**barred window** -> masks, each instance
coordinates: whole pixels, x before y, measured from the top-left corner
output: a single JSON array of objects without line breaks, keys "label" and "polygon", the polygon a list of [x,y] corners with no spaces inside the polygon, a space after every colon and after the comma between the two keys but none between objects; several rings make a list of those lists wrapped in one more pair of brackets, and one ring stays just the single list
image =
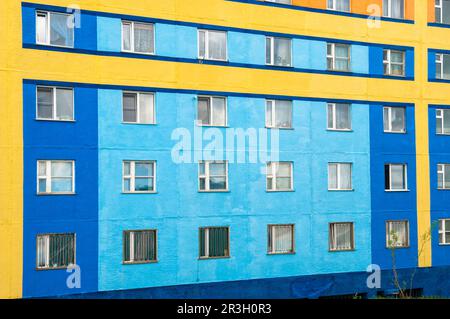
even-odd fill
[{"label": "barred window", "polygon": [[71,233],[67,234],[43,234],[37,236],[37,269],[51,269],[66,268],[71,264],[75,264],[75,234]]},{"label": "barred window", "polygon": [[294,252],[294,227],[293,223],[288,225],[268,225],[268,254],[286,254]]},{"label": "barred window", "polygon": [[199,236],[200,246],[200,258],[208,258],[229,257],[229,227],[206,227],[204,228],[200,228]]},{"label": "barred window", "polygon": [[124,263],[141,263],[152,262],[157,261],[157,230],[139,230],[137,231],[124,231],[123,239],[124,255]]},{"label": "barred window", "polygon": [[330,223],[329,230],[329,247],[330,251],[346,251],[354,249],[354,224],[349,222],[345,222],[343,223]]}]

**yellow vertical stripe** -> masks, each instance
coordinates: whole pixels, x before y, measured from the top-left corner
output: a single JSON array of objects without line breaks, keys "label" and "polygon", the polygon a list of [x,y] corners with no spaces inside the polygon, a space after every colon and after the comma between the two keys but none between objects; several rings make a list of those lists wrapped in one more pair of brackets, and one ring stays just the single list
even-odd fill
[{"label": "yellow vertical stripe", "polygon": [[22,296],[22,231],[23,227],[22,206],[23,151],[22,138],[22,78],[15,68],[14,60],[19,52],[21,43],[17,41],[20,37],[21,24],[20,17],[20,1],[0,1],[0,37],[2,41],[2,48],[0,52],[0,165],[0,298],[18,298]]},{"label": "yellow vertical stripe", "polygon": [[415,69],[417,86],[420,91],[420,97],[416,102],[415,107],[416,139],[417,193],[418,253],[419,259],[418,261],[419,267],[431,267],[432,263],[431,254],[431,242],[426,235],[430,230],[431,225],[430,182],[429,143],[428,106],[427,93],[426,89],[428,80],[428,48],[426,45],[426,33],[423,31],[427,29],[428,13],[428,5],[427,1],[420,0],[416,2],[416,24],[420,26],[420,41],[416,44],[415,51]]}]

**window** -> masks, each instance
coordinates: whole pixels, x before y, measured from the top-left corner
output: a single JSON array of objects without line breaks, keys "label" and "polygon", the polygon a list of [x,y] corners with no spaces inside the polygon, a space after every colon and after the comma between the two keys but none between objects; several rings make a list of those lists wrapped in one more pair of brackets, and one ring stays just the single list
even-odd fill
[{"label": "window", "polygon": [[450,55],[448,54],[436,54],[436,78],[439,79],[444,79],[449,80],[450,78]]},{"label": "window", "polygon": [[123,161],[123,193],[149,193],[156,192],[156,161]]},{"label": "window", "polygon": [[153,24],[143,23],[140,22],[122,21],[122,51],[129,52],[148,54],[154,54],[154,28]]},{"label": "window", "polygon": [[228,190],[228,161],[199,161],[199,191],[207,192],[224,191]]},{"label": "window", "polygon": [[328,43],[327,46],[327,64],[328,70],[335,71],[350,71],[350,45],[346,44],[342,44]]},{"label": "window", "polygon": [[123,236],[123,262],[132,264],[133,263],[142,263],[157,262],[157,230],[139,230],[137,231],[124,231]]},{"label": "window", "polygon": [[37,185],[37,190],[38,194],[71,194],[75,192],[75,181],[74,177],[75,173],[75,168],[74,161],[41,160],[37,162],[37,168],[38,172],[37,177],[38,180]]},{"label": "window", "polygon": [[395,76],[405,76],[405,51],[390,50],[392,49],[384,49],[383,52],[384,75]]},{"label": "window", "polygon": [[409,247],[409,221],[386,221],[386,244],[388,248],[396,248]]},{"label": "window", "polygon": [[40,120],[70,121],[74,120],[74,100],[73,89],[67,88],[45,87],[37,87],[37,114],[36,118]]},{"label": "window", "polygon": [[154,99],[154,95],[150,93],[127,92],[123,92],[123,123],[149,124],[155,124],[155,114]]},{"label": "window", "polygon": [[385,164],[385,191],[407,191],[407,165],[403,164]]},{"label": "window", "polygon": [[198,99],[198,106],[197,119],[200,123],[200,125],[207,126],[227,126],[227,106],[225,97],[199,96]]},{"label": "window", "polygon": [[328,103],[327,108],[327,118],[328,116],[327,125],[327,130],[342,130],[347,131],[352,129],[351,112],[351,107],[349,104],[333,103]]},{"label": "window", "polygon": [[199,253],[201,259],[213,258],[230,257],[229,244],[229,227],[207,227],[205,228],[200,228],[199,233]]},{"label": "window", "polygon": [[436,112],[436,134],[449,135],[450,135],[450,109],[437,109]]},{"label": "window", "polygon": [[70,265],[75,263],[75,234],[43,234],[37,236],[37,269],[55,269],[66,268]]},{"label": "window", "polygon": [[291,0],[265,0],[266,2],[270,2],[284,4],[291,4]]},{"label": "window", "polygon": [[354,224],[349,222],[345,222],[341,223],[329,223],[329,251],[345,251],[354,250]]},{"label": "window", "polygon": [[267,191],[289,191],[293,190],[293,183],[292,172],[293,162],[269,162],[267,165],[267,179],[266,183]]},{"label": "window", "polygon": [[383,16],[392,18],[403,19],[404,17],[404,0],[383,0]]},{"label": "window", "polygon": [[435,22],[437,23],[450,24],[450,0],[435,0]]},{"label": "window", "polygon": [[349,12],[350,10],[350,0],[328,0],[327,3],[327,9],[331,10]]},{"label": "window", "polygon": [[328,163],[328,190],[352,190],[352,163]]},{"label": "window", "polygon": [[439,222],[439,244],[442,245],[450,245],[450,219],[440,219]]},{"label": "window", "polygon": [[281,128],[283,129],[292,128],[292,101],[280,100],[266,100],[266,128]]},{"label": "window", "polygon": [[286,38],[272,37],[266,37],[266,64],[268,65],[288,67],[292,65],[291,57],[292,53],[291,52],[291,39]]},{"label": "window", "polygon": [[287,254],[294,253],[294,225],[290,224],[291,225],[268,225],[268,254]]},{"label": "window", "polygon": [[74,18],[73,14],[59,13],[52,12],[36,11],[36,42],[37,44],[67,47],[73,47],[74,43]]},{"label": "window", "polygon": [[202,30],[198,30],[199,44],[199,59],[214,60],[224,61],[227,60],[227,33],[222,31]]},{"label": "window", "polygon": [[406,133],[406,109],[403,107],[383,107],[384,132],[389,133]]},{"label": "window", "polygon": [[438,189],[446,190],[450,190],[450,164],[438,164]]}]

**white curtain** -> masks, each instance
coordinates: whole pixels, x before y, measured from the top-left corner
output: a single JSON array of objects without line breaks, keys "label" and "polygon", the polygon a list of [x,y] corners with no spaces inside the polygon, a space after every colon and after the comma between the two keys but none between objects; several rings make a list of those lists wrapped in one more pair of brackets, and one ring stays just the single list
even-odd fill
[{"label": "white curtain", "polygon": [[287,101],[279,100],[275,102],[276,106],[275,107],[275,126],[277,127],[284,128],[288,128],[292,127],[292,101]]},{"label": "white curtain", "polygon": [[292,234],[292,226],[290,225],[280,225],[276,226],[272,226],[272,234],[274,242],[273,252],[280,253],[286,253],[291,252],[293,251]]},{"label": "white curtain", "polygon": [[140,94],[139,101],[139,114],[140,120],[139,118],[139,123],[143,123],[148,124],[154,123],[154,96],[151,94]]},{"label": "white curtain", "polygon": [[72,26],[71,27],[71,22],[72,16],[70,15],[55,13],[50,13],[51,16],[50,21],[51,25],[50,26],[50,43],[54,45],[65,46],[73,46],[74,36],[74,30]]},{"label": "white curtain", "polygon": [[336,10],[341,11],[346,11],[346,12],[350,11],[350,5],[349,1],[351,0],[336,0]]},{"label": "white curtain", "polygon": [[46,236],[38,236],[37,239],[37,263],[38,267],[42,268],[47,266],[47,260],[48,258],[47,253],[48,237]]},{"label": "white curtain", "polygon": [[225,98],[213,98],[213,116],[212,123],[213,125],[222,126],[226,125],[226,103]]},{"label": "white curtain", "polygon": [[124,50],[129,51],[131,51],[131,23],[122,23],[122,39],[123,43],[122,45]]},{"label": "white curtain", "polygon": [[290,66],[291,64],[291,41],[290,39],[278,38],[274,38],[274,64],[280,66]]},{"label": "white curtain", "polygon": [[405,179],[404,172],[405,170],[403,165],[391,165],[390,169],[391,177],[391,189],[396,190],[401,190],[405,189]]},{"label": "white curtain", "polygon": [[47,28],[48,18],[47,14],[43,14],[39,13],[38,14],[36,18],[36,37],[37,43],[47,43]]},{"label": "white curtain", "polygon": [[351,173],[351,164],[346,163],[344,164],[340,164],[340,189],[348,190],[352,188]]},{"label": "white curtain", "polygon": [[208,44],[209,42],[209,57],[210,59],[221,60],[226,60],[226,33],[224,32],[219,32],[209,31],[208,35],[209,39]]},{"label": "white curtain", "polygon": [[73,90],[71,89],[57,89],[56,92],[56,104],[57,106],[56,111],[56,115],[57,119],[64,120],[73,120]]},{"label": "white curtain", "polygon": [[346,250],[351,249],[353,248],[352,239],[352,224],[350,223],[336,223],[338,224],[333,224],[331,229],[332,231],[332,237],[334,240],[334,245],[332,245],[332,249],[339,250]]},{"label": "white curtain", "polygon": [[336,104],[336,128],[339,129],[351,129],[350,110],[350,106],[347,104]]},{"label": "white curtain", "polygon": [[389,222],[389,236],[391,243],[392,246],[406,246],[407,244],[407,223],[403,221],[392,221],[394,222]]},{"label": "white curtain", "polygon": [[328,173],[328,189],[333,190],[337,189],[338,187],[338,180],[337,175],[338,171],[337,164],[329,164]]},{"label": "white curtain", "polygon": [[144,24],[136,23],[134,25],[134,40],[135,50],[136,52],[147,53],[153,53],[153,26],[148,24]]}]

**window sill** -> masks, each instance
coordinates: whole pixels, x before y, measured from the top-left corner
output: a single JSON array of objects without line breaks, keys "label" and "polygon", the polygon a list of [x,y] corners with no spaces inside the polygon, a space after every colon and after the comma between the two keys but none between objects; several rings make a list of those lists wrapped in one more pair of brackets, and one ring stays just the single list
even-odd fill
[{"label": "window sill", "polygon": [[197,124],[197,127],[201,127],[214,128],[230,128],[230,126],[226,125],[213,125],[201,124]]},{"label": "window sill", "polygon": [[40,43],[36,43],[37,46],[50,47],[61,48],[74,49],[74,46],[68,46],[58,45],[50,44]]},{"label": "window sill", "polygon": [[55,193],[51,192],[53,193],[36,193],[37,196],[74,196],[78,194],[76,193],[69,192],[67,193]]},{"label": "window sill", "polygon": [[[67,270],[68,268],[68,266],[63,266],[65,267],[55,267],[41,268],[35,267],[35,270],[38,271],[43,271],[60,270]],[[76,264],[75,262],[74,264]]]},{"label": "window sill", "polygon": [[333,250],[329,249],[329,252],[332,253],[347,252],[353,252],[357,250],[354,248],[353,249]]},{"label": "window sill", "polygon": [[438,246],[441,246],[446,247],[444,246],[450,247],[450,243],[439,243]]},{"label": "window sill", "polygon": [[75,120],[64,120],[52,119],[36,118],[35,119],[36,121],[43,122],[59,122],[70,123],[74,123],[77,121]]},{"label": "window sill", "polygon": [[296,130],[292,127],[275,127],[265,126],[266,129],[272,129],[287,130]]},{"label": "window sill", "polygon": [[450,134],[446,133],[448,134],[444,133],[436,133],[437,136],[445,136],[449,137],[450,135]]},{"label": "window sill", "polygon": [[333,72],[340,73],[340,72],[345,73],[351,74],[353,72],[350,70],[339,70],[331,69],[327,69],[327,71],[331,73]]},{"label": "window sill", "polygon": [[120,124],[127,125],[135,125],[150,126],[155,126],[158,124],[156,123],[144,123],[128,122],[123,122]]},{"label": "window sill", "polygon": [[404,75],[397,75],[387,74],[383,74],[384,77],[389,78],[406,78],[406,76]]},{"label": "window sill", "polygon": [[352,189],[328,189],[329,192],[353,192],[356,190]]},{"label": "window sill", "polygon": [[227,59],[223,60],[224,59],[213,59],[201,57],[198,57],[198,61],[201,62],[205,61],[212,62],[217,62],[228,63],[231,62]]},{"label": "window sill", "polygon": [[332,132],[343,132],[347,133],[354,132],[353,129],[333,129],[327,128],[327,131]]},{"label": "window sill", "polygon": [[289,190],[267,190],[266,188],[266,193],[275,193],[290,192],[295,192],[295,189]]},{"label": "window sill", "polygon": [[388,134],[405,134],[406,136],[407,132],[405,131],[400,132],[390,131],[383,131],[383,133]]},{"label": "window sill", "polygon": [[287,69],[292,68],[293,70],[294,66],[290,65],[283,65],[267,64],[268,63],[264,64],[268,67],[281,68],[285,68]]},{"label": "window sill", "polygon": [[407,249],[411,248],[409,245],[407,246],[397,246],[393,247],[395,246],[391,247],[387,246],[386,249],[390,250],[395,249]]},{"label": "window sill", "polygon": [[390,193],[397,193],[406,192],[410,192],[410,190],[408,189],[404,189],[406,190],[385,190],[385,192]]},{"label": "window sill", "polygon": [[230,190],[198,190],[198,193],[230,193]]},{"label": "window sill", "polygon": [[285,255],[294,255],[296,254],[295,250],[294,252],[285,252],[281,253],[273,252],[267,252],[267,255],[270,256]]},{"label": "window sill", "polygon": [[132,54],[139,55],[150,56],[154,56],[156,55],[155,52],[141,52],[131,51],[127,51],[122,49],[121,52],[121,53]]},{"label": "window sill", "polygon": [[121,192],[121,194],[126,195],[139,195],[154,194],[158,194],[158,192],[156,191],[150,191],[148,192]]},{"label": "window sill", "polygon": [[210,260],[225,259],[229,259],[232,257],[230,256],[222,256],[218,257],[199,257],[198,260]]},{"label": "window sill", "polygon": [[450,191],[450,188],[437,188],[438,191]]},{"label": "window sill", "polygon": [[122,265],[141,265],[150,264],[154,264],[160,262],[157,260],[153,260],[151,261],[135,262],[122,262]]}]

